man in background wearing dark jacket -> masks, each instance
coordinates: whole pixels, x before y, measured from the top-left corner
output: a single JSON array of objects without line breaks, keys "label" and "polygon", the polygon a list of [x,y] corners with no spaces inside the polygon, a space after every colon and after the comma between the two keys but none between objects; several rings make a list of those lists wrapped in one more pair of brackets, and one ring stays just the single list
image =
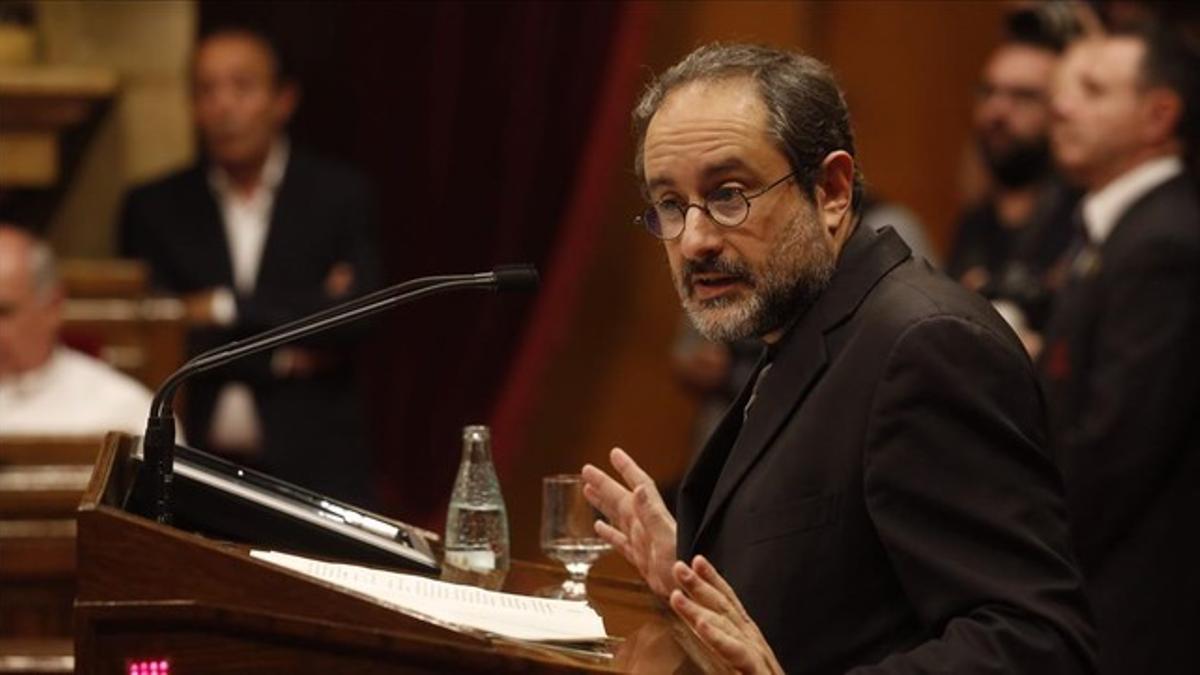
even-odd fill
[{"label": "man in background wearing dark jacket", "polygon": [[1057,456],[1063,472],[1072,531],[1097,625],[1102,673],[1195,673],[1194,641],[1200,633],[1200,560],[1195,513],[1200,497],[1200,451],[1196,439],[1200,391],[1200,355],[1195,346],[1200,325],[1200,199],[1184,158],[1197,121],[1196,97],[1200,71],[1196,58],[1177,37],[1161,31],[1120,34],[1076,45],[1068,54],[1055,96],[1054,150],[1061,166],[1089,190],[1081,203],[1082,226],[1068,255],[1068,277],[1051,316],[1039,365],[1045,385]]},{"label": "man in background wearing dark jacket", "polygon": [[[284,131],[298,100],[298,91],[285,70],[279,52],[265,36],[245,29],[226,28],[207,35],[199,42],[193,62],[194,117],[203,145],[203,158],[191,167],[133,191],[126,200],[120,225],[120,253],[148,262],[156,289],[184,297],[195,329],[189,339],[192,353],[287,322],[376,285],[380,274],[371,239],[375,216],[366,182],[354,171],[319,159],[290,144]],[[343,333],[284,347],[195,378],[189,385],[184,419],[188,436],[196,445],[260,467],[284,479],[358,503],[369,502],[364,426],[350,355],[355,334]]]}]

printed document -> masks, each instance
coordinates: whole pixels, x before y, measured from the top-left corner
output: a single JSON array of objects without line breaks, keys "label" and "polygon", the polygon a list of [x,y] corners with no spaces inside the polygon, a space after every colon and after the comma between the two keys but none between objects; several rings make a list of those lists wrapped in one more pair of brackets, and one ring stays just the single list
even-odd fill
[{"label": "printed document", "polygon": [[471,586],[449,583],[420,576],[374,569],[356,565],[328,562],[279,552],[254,550],[251,556],[398,608],[407,613],[453,628],[465,628],[518,640],[556,642],[582,642],[603,640],[607,638],[602,618],[583,602],[542,598],[486,590]]}]

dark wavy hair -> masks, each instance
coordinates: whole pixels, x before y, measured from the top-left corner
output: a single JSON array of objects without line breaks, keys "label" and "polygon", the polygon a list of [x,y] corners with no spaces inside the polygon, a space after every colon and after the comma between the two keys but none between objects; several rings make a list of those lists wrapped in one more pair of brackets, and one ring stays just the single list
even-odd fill
[{"label": "dark wavy hair", "polygon": [[274,85],[298,85],[295,65],[288,52],[277,37],[262,27],[249,23],[222,23],[203,30],[197,37],[196,45],[197,49],[210,39],[234,37],[244,38],[256,43],[267,52],[271,60]]},{"label": "dark wavy hair", "polygon": [[1145,48],[1139,74],[1142,86],[1163,87],[1174,92],[1182,102],[1183,109],[1175,133],[1183,147],[1185,159],[1193,171],[1199,169],[1197,152],[1200,147],[1200,50],[1195,39],[1178,28],[1169,27],[1159,22],[1150,22],[1137,26],[1121,28],[1111,33],[1115,37],[1125,37],[1140,41]]},{"label": "dark wavy hair", "polygon": [[[767,130],[796,173],[798,182],[809,197],[813,198],[822,163],[829,153],[840,149],[855,157],[854,137],[845,99],[830,68],[815,58],[762,45],[713,43],[700,47],[650,82],[632,114],[632,126],[636,141],[635,174],[644,185],[643,151],[646,131],[650,121],[670,92],[691,82],[750,77],[757,85],[759,94],[768,111]],[[864,185],[862,174],[856,164],[851,207],[856,214],[861,204]]]}]

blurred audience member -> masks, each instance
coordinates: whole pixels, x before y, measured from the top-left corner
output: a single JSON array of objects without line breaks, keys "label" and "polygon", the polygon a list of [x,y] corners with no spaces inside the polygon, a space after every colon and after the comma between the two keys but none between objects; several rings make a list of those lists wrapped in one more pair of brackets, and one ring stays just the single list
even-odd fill
[{"label": "blurred audience member", "polygon": [[0,223],[0,435],[23,436],[99,435],[116,430],[140,435],[144,429],[151,402],[151,393],[139,383],[95,359],[59,344],[64,293],[56,274],[53,255],[48,245],[13,225]]},{"label": "blurred audience member", "polygon": [[1047,316],[1056,282],[1054,263],[1059,259],[1071,238],[1070,217],[1078,197],[1054,172],[1048,137],[1051,116],[1049,94],[1055,68],[1066,40],[1074,33],[1071,16],[1047,10],[1027,10],[1010,15],[1007,40],[992,55],[984,70],[974,113],[975,139],[991,188],[983,200],[964,212],[957,227],[957,239],[947,265],[948,274],[992,300],[999,312],[1022,337],[1028,349],[1036,351],[1039,343],[1034,332],[1041,329]]},{"label": "blurred audience member", "polygon": [[[200,39],[192,65],[194,118],[205,150],[198,164],[132,192],[126,199],[120,225],[120,252],[149,262],[153,283],[161,290],[184,296],[196,328],[189,342],[194,352],[292,320],[376,285],[380,276],[371,238],[374,222],[373,203],[364,179],[349,169],[312,156],[289,142],[284,130],[298,101],[298,90],[273,43],[263,35],[242,28],[224,28]],[[200,446],[241,459],[291,481],[359,503],[367,501],[368,466],[364,425],[350,356],[353,333],[339,335],[273,351],[197,378],[189,385],[185,421],[189,436]]]},{"label": "blurred audience member", "polygon": [[1053,147],[1060,166],[1088,189],[1081,206],[1083,225],[1068,255],[1067,280],[1057,299],[1040,361],[1077,550],[1087,578],[1100,639],[1103,673],[1195,673],[1194,644],[1200,630],[1200,546],[1194,513],[1200,500],[1200,422],[1200,354],[1193,341],[1200,337],[1200,208],[1195,176],[1185,170],[1184,155],[1195,139],[1200,63],[1178,37],[1159,29],[1086,41],[1068,51],[1054,97]]}]

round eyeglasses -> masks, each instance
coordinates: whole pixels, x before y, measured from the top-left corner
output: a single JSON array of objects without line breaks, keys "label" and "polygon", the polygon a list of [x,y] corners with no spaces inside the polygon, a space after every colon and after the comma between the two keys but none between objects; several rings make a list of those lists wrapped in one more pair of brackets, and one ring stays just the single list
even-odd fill
[{"label": "round eyeglasses", "polygon": [[662,240],[671,240],[681,236],[685,228],[687,212],[692,208],[698,208],[703,212],[715,223],[723,227],[732,228],[739,226],[748,218],[751,201],[765,194],[777,186],[794,177],[797,172],[792,172],[758,191],[748,194],[736,187],[720,187],[708,194],[703,203],[689,203],[670,198],[661,200],[651,205],[640,215],[634,218],[634,222],[644,227],[652,235]]}]

